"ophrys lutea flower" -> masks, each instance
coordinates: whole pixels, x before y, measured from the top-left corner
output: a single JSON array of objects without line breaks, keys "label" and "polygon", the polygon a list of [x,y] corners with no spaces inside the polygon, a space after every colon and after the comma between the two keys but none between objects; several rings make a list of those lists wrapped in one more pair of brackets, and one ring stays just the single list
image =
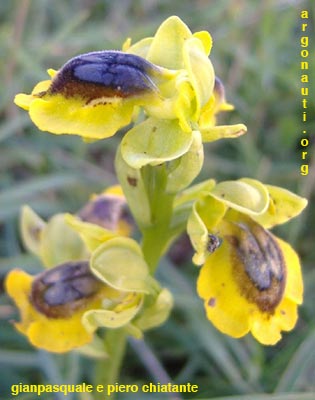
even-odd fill
[{"label": "ophrys lutea flower", "polygon": [[[215,114],[231,108],[222,95],[222,86],[216,78],[212,64],[208,57],[212,46],[211,35],[205,31],[193,33],[178,17],[172,16],[162,23],[153,37],[145,38],[134,44],[127,41],[123,47],[123,51],[114,51],[110,50],[91,52],[74,57],[64,64],[58,71],[48,70],[51,79],[38,83],[30,95],[18,94],[15,99],[17,105],[29,111],[31,119],[39,129],[57,134],[76,134],[87,140],[95,140],[109,137],[132,122],[137,124],[126,138],[123,147],[123,156],[130,165],[137,168],[147,163],[154,163],[157,158],[168,161],[179,157],[189,151],[196,131],[200,132],[202,141],[211,141],[226,137],[236,137],[246,132],[246,128],[243,124],[215,127]],[[146,143],[150,135],[163,138],[155,145],[153,139],[151,146],[146,149],[146,159],[142,143]],[[144,119],[149,121],[147,126],[141,127]],[[164,147],[158,147],[160,142],[164,143]],[[150,126],[155,127],[151,133]]]},{"label": "ophrys lutea flower", "polygon": [[268,229],[278,224],[284,223],[300,213],[307,204],[306,200],[286,190],[269,185],[264,185],[257,181],[245,178],[238,181],[223,182],[213,186],[207,194],[203,193],[195,203],[188,224],[188,231],[196,252],[194,260],[198,265],[202,264],[197,286],[198,295],[203,299],[208,319],[222,332],[236,338],[242,337],[250,332],[261,343],[269,345],[277,343],[281,337],[281,331],[290,331],[295,325],[298,317],[297,310],[303,299],[303,286],[300,262],[297,254],[289,244],[272,234]]},{"label": "ophrys lutea flower", "polygon": [[156,280],[151,276],[138,244],[134,240],[120,235],[130,233],[130,218],[126,218],[125,204],[120,188],[115,187],[95,197],[75,216],[68,214],[59,214],[45,222],[33,211],[27,207],[23,208],[22,219],[23,238],[28,248],[39,257],[47,269],[33,277],[20,269],[13,269],[8,275],[6,282],[7,291],[16,304],[20,312],[20,321],[15,323],[16,328],[27,337],[34,346],[53,352],[66,352],[92,343],[99,327],[111,329],[123,329],[128,333],[140,338],[143,331],[163,323],[169,315],[172,305],[172,297],[168,290],[161,288]]}]

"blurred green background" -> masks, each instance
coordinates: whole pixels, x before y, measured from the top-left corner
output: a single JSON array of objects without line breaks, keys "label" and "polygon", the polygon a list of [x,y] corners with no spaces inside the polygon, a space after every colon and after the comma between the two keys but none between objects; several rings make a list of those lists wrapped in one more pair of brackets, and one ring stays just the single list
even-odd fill
[{"label": "blurred green background", "polygon": [[[248,126],[248,134],[236,140],[220,141],[206,146],[206,160],[200,178],[235,179],[245,176],[290,189],[310,200],[309,206],[302,216],[277,229],[276,233],[291,243],[300,254],[304,270],[305,297],[297,327],[276,346],[264,347],[249,337],[236,341],[217,332],[205,318],[202,305],[195,293],[195,281],[199,270],[186,260],[176,265],[167,257],[159,271],[159,277],[174,293],[176,305],[172,317],[165,325],[147,334],[144,347],[131,342],[124,362],[120,382],[140,384],[168,377],[176,383],[190,382],[199,386],[198,394],[182,398],[251,400],[260,399],[297,400],[315,399],[315,258],[314,159],[315,146],[314,141],[307,150],[314,155],[308,158],[309,175],[300,175],[302,128],[314,134],[314,76],[315,66],[313,21],[314,23],[314,1],[272,0],[267,1],[251,0],[172,0],[1,0],[0,5],[0,72],[1,78],[0,95],[0,271],[2,283],[10,268],[20,267],[30,272],[41,270],[37,260],[25,252],[19,237],[18,218],[21,205],[27,203],[45,218],[59,211],[75,212],[87,200],[91,192],[98,192],[115,181],[113,158],[119,137],[86,145],[80,138],[64,136],[60,137],[37,131],[27,114],[12,103],[17,92],[29,92],[38,81],[46,78],[46,68],[58,68],[72,56],[89,51],[105,49],[120,49],[127,36],[135,40],[152,35],[164,19],[175,14],[182,18],[193,31],[209,30],[215,42],[211,55],[217,74],[225,84],[227,99],[235,105],[235,111],[221,116],[219,121],[225,124],[241,122]],[[10,398],[10,385],[18,383],[73,383],[92,380],[94,362],[75,353],[57,356],[33,349],[11,326],[10,320],[19,317],[13,305],[3,292],[2,286],[0,301],[0,400]],[[309,9],[310,67],[308,122],[301,123],[300,64],[301,9]],[[118,399],[141,399],[141,395],[119,394]],[[42,395],[43,400],[61,400],[63,395]],[[150,395],[143,398],[170,399],[177,397]],[[36,395],[19,395],[22,400],[35,399]],[[88,397],[69,396],[70,400],[88,400]]]}]

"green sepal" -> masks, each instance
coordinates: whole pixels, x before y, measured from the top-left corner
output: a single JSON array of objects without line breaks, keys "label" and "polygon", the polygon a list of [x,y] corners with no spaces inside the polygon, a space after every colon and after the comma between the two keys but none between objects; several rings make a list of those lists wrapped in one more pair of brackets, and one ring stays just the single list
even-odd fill
[{"label": "green sepal", "polygon": [[79,353],[87,357],[94,359],[107,359],[109,356],[103,340],[102,340],[96,335],[94,335],[93,338],[92,342],[89,343],[83,346],[82,346],[76,350]]},{"label": "green sepal", "polygon": [[78,233],[86,245],[89,251],[93,251],[101,244],[117,236],[117,234],[98,225],[91,223],[83,221],[73,215],[69,214],[65,214],[65,219],[71,228]]},{"label": "green sepal", "polygon": [[162,289],[156,297],[152,298],[152,296],[146,296],[143,308],[133,323],[133,325],[137,326],[141,331],[143,331],[162,325],[168,318],[172,309],[174,301],[173,302],[173,297],[170,291],[166,289]]},{"label": "green sepal", "polygon": [[83,242],[79,236],[67,223],[65,219],[65,214],[56,214],[48,221],[41,234],[40,249],[40,257],[44,265],[50,268],[68,261],[72,261],[86,259],[87,255],[87,250]]},{"label": "green sepal", "polygon": [[113,329],[117,329],[121,327],[126,326],[135,316],[139,311],[142,305],[142,296],[138,296],[135,302],[131,305],[127,303],[124,309],[122,300],[122,306],[117,310],[104,310],[106,309],[90,310],[85,312],[82,318],[82,322],[85,328],[90,332],[94,332],[97,328],[102,327]]},{"label": "green sepal", "polygon": [[177,195],[175,199],[174,204],[175,209],[183,207],[187,204],[191,204],[197,200],[197,199],[202,197],[207,194],[215,187],[216,183],[217,182],[213,179],[210,179],[203,181],[192,186],[181,192]]},{"label": "green sepal", "polygon": [[153,63],[171,69],[180,69],[184,67],[183,47],[186,40],[193,35],[185,23],[181,19],[176,16],[171,16],[162,23],[156,33],[152,41],[147,57],[148,60]]},{"label": "green sepal", "polygon": [[154,293],[156,289],[154,280],[149,274],[148,266],[143,257],[141,249],[137,242],[129,238],[119,237],[110,240],[102,244],[92,253],[90,261],[91,271],[101,280],[113,288],[119,290],[127,292],[136,292],[149,294]]},{"label": "green sepal", "polygon": [[200,198],[208,194],[215,185],[215,181],[212,179],[210,179],[194,185],[193,185],[181,192],[179,192],[174,201],[174,206],[171,223],[171,228],[173,232],[171,236],[172,240],[173,240],[181,233],[186,230],[187,222],[188,218],[192,211],[193,204]]},{"label": "green sepal", "polygon": [[124,136],[121,145],[121,150],[122,156],[126,163],[133,168],[138,169],[146,165],[156,166],[166,162],[174,160],[185,154],[190,149],[193,139],[192,131],[184,132],[180,127],[177,120],[164,120],[151,117],[133,128]]},{"label": "green sepal", "polygon": [[117,176],[132,214],[140,229],[147,226],[151,225],[151,215],[150,204],[142,174],[140,169],[136,169],[127,164],[121,154],[121,147],[119,147],[116,154],[115,165]]},{"label": "green sepal", "polygon": [[20,226],[21,234],[23,243],[28,250],[33,253],[39,257],[40,255],[40,240],[42,231],[46,225],[46,222],[32,210],[29,206],[26,205],[21,208]]},{"label": "green sepal", "polygon": [[128,53],[134,54],[139,56],[143,58],[147,58],[147,55],[153,40],[153,37],[147,37],[131,45],[131,38],[127,39],[123,45],[122,50],[127,52]]},{"label": "green sepal", "polygon": [[193,206],[192,211],[189,217],[187,225],[187,231],[194,249],[196,252],[193,257],[193,262],[197,265],[203,265],[209,254],[209,252],[207,248],[209,239],[209,233],[217,234],[216,228],[224,216],[227,209],[227,206],[223,203],[208,195],[197,201]]},{"label": "green sepal", "polygon": [[300,214],[307,205],[308,200],[295,194],[290,191],[280,187],[269,185],[265,185],[269,193],[270,203],[268,208],[265,213],[252,217],[253,219],[266,228],[270,228],[276,225],[282,224],[295,217]]},{"label": "green sepal", "polygon": [[269,205],[269,194],[265,185],[256,180],[248,178],[243,178],[236,181],[226,181],[218,183],[211,191],[210,195],[227,205],[229,207],[242,213],[250,215],[256,215],[263,214],[267,209]]},{"label": "green sepal", "polygon": [[200,132],[198,131],[192,131],[192,136],[193,138],[192,143],[188,151],[182,156],[177,160],[175,160],[169,163],[168,168],[171,169],[173,164],[175,164],[175,168],[168,173],[166,191],[170,193],[176,193],[186,188],[198,175],[201,170],[203,164],[204,158],[203,147]]}]

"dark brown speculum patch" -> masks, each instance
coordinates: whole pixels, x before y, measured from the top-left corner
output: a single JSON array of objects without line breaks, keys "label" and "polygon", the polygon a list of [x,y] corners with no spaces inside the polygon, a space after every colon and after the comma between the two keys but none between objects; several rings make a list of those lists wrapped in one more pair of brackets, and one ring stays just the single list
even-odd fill
[{"label": "dark brown speculum patch", "polygon": [[31,290],[30,300],[34,307],[41,313],[50,318],[69,318],[77,310],[82,309],[85,305],[87,299],[96,295],[100,289],[102,284],[91,272],[87,261],[68,262],[43,272],[34,279]]},{"label": "dark brown speculum patch", "polygon": [[140,95],[150,92],[155,92],[158,90],[151,78],[151,75],[159,74],[159,68],[140,57],[135,55],[117,51],[99,51],[80,55],[71,59],[61,68],[53,79],[50,87],[47,92],[49,95],[60,94],[66,97],[77,97],[85,99],[87,103],[96,99],[107,98],[127,98]]},{"label": "dark brown speculum patch", "polygon": [[256,304],[261,311],[273,314],[275,309],[282,299],[286,281],[286,267],[284,258],[280,247],[273,235],[258,224],[253,222],[249,224],[237,224],[236,234],[225,237],[232,246],[231,259],[233,267],[234,276],[240,289],[242,295],[249,301]]}]

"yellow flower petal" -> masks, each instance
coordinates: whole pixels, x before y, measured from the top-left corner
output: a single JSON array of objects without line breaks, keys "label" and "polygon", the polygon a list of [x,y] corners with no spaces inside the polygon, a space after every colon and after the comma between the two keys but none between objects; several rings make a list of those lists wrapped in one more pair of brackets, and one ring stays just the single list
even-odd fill
[{"label": "yellow flower petal", "polygon": [[14,324],[21,333],[26,334],[27,329],[29,325],[36,317],[38,313],[29,302],[28,298],[30,293],[33,277],[29,275],[23,271],[19,269],[13,269],[7,276],[5,284],[6,286],[6,291],[10,297],[14,300],[17,306],[21,313],[21,321]]},{"label": "yellow flower petal", "polygon": [[298,255],[290,245],[286,242],[276,237],[278,244],[279,244],[284,256],[287,270],[287,278],[284,296],[297,304],[302,304],[303,300],[303,284],[301,268]]},{"label": "yellow flower petal", "polygon": [[297,304],[285,298],[278,306],[276,310],[275,309],[275,314],[271,316],[267,314],[256,313],[252,315],[252,324],[251,331],[254,337],[261,343],[265,345],[274,345],[282,338],[281,331],[288,331],[293,329],[296,323],[298,317],[297,310]]},{"label": "yellow flower petal", "polygon": [[72,350],[75,348],[80,347],[92,341],[93,335],[83,328],[81,320],[83,313],[81,312],[66,320],[61,319],[51,320],[44,318],[34,322],[27,331],[27,335],[31,343],[35,346],[51,352],[62,353]]},{"label": "yellow flower petal", "polygon": [[[210,196],[205,196],[193,205],[192,212],[188,220],[187,227],[187,231],[193,246],[196,252],[193,257],[193,262],[197,265],[203,264],[209,255],[208,245],[209,241],[209,232],[215,233],[219,230],[217,227],[226,212],[226,206],[221,202]],[[210,214],[209,210],[213,211]]]},{"label": "yellow flower petal", "polygon": [[120,197],[125,198],[123,191],[121,186],[117,184],[118,185],[113,185],[108,187],[102,192],[104,195],[108,194],[112,195],[116,195]]},{"label": "yellow flower petal", "polygon": [[247,131],[247,127],[243,124],[236,124],[234,125],[228,125],[214,126],[210,128],[206,129],[201,129],[202,136],[203,142],[210,142],[215,141],[220,139],[231,138],[236,138],[246,133]]},{"label": "yellow flower petal", "polygon": [[229,245],[224,241],[222,246],[209,256],[201,269],[197,284],[197,290],[200,297],[204,299],[204,303],[208,319],[222,332],[236,338],[244,336],[250,329],[250,314],[255,309],[254,305],[250,304],[244,297],[240,296],[240,290],[234,279],[233,267],[231,262]]},{"label": "yellow flower petal", "polygon": [[36,310],[30,301],[30,297],[32,285],[34,278],[23,271],[17,269],[11,271],[8,275],[6,282],[6,289],[8,294],[12,297],[20,311],[21,315],[21,321],[14,324],[21,333],[27,336],[29,340],[34,346],[53,352],[59,353],[69,351],[92,341],[92,335],[84,329],[81,320],[83,314],[87,309],[100,307],[101,301],[98,297],[87,302],[85,307],[74,312],[70,318],[49,318]]},{"label": "yellow flower petal", "polygon": [[[221,225],[221,233],[224,233],[222,246],[214,251],[207,259],[204,265],[201,269],[197,284],[198,295],[203,298],[208,319],[221,331],[233,337],[241,337],[250,331],[259,342],[265,345],[273,345],[281,339],[281,331],[288,331],[294,328],[298,317],[297,308],[302,301],[303,287],[299,261],[297,256],[293,249],[286,243],[277,238],[272,242],[270,234],[263,234],[264,230],[256,225],[251,226],[252,237],[243,237],[230,223],[230,232],[229,225]],[[260,289],[253,280],[258,273],[258,269],[252,276],[247,273],[248,268],[261,268],[260,275],[267,266],[265,256],[273,254],[268,262],[269,268],[276,268],[272,265],[273,257],[284,258],[285,277],[278,281],[280,292],[275,286],[275,281],[265,289]],[[277,244],[281,247],[277,250],[283,253],[277,256],[273,247]],[[250,253],[244,254],[247,245]],[[259,247],[253,242],[249,242],[255,238]],[[266,249],[261,249],[265,239]],[[251,262],[256,262],[257,266],[247,264]],[[255,251],[260,252],[254,257]],[[261,258],[261,265],[257,264]],[[281,289],[283,282],[285,286]],[[282,296],[278,299],[278,294]]]},{"label": "yellow flower petal", "polygon": [[193,36],[194,37],[199,39],[203,45],[205,54],[208,55],[209,55],[213,44],[212,38],[208,31],[200,31],[194,33]]},{"label": "yellow flower petal", "polygon": [[21,93],[15,96],[14,101],[15,104],[25,110],[29,110],[29,107],[32,102],[34,99],[32,95],[29,95]]},{"label": "yellow flower petal", "polygon": [[121,98],[101,98],[95,101],[88,103],[83,99],[79,98],[67,98],[60,94],[55,94],[35,99],[30,105],[29,111],[31,119],[40,130],[46,131],[56,134],[76,134],[88,139],[100,139],[109,137],[113,135],[121,128],[129,124],[132,118],[133,110],[135,103],[131,100],[124,100]]},{"label": "yellow flower petal", "polygon": [[24,93],[15,95],[14,103],[20,107],[26,110],[29,110],[30,105],[36,98],[38,94],[47,91],[51,83],[51,80],[47,80],[39,82],[35,87],[34,87],[31,95],[23,94]]}]

